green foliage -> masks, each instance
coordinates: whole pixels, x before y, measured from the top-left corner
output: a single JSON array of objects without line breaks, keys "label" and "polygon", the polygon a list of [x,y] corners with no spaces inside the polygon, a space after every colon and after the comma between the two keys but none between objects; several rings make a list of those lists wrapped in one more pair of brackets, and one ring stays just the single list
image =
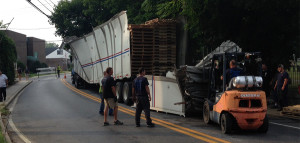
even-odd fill
[{"label": "green foliage", "polygon": [[162,18],[176,18],[182,10],[182,1],[184,0],[170,0],[172,1],[168,1],[157,5],[157,15],[158,15]]},{"label": "green foliage", "polygon": [[50,17],[50,22],[55,25],[56,29],[56,34],[62,36],[62,37],[71,36],[75,36],[79,37],[92,31],[92,26],[91,24],[93,20],[92,20],[90,16],[86,15],[84,15],[83,11],[85,8],[82,0],[74,0],[70,1],[66,0],[63,0],[59,2],[59,4],[55,7],[54,12]]},{"label": "green foliage", "polygon": [[296,53],[298,58],[300,56],[299,27],[299,12],[300,0],[232,0],[74,0],[70,1],[64,0],[59,3],[50,19],[57,29],[56,33],[62,37],[71,36],[81,36],[90,32],[92,28],[103,23],[122,10],[127,10],[128,19],[130,24],[140,24],[157,17],[162,18],[177,18],[179,15],[185,17],[187,24],[185,26],[189,33],[189,57],[193,57],[192,62],[186,64],[195,64],[195,61],[200,60],[204,54],[220,45],[223,41],[230,40],[238,44],[245,51],[256,51],[261,52],[265,63],[273,67],[279,63],[283,63],[285,66],[289,66],[288,60],[291,58],[292,53]]},{"label": "green foliage", "polygon": [[60,46],[58,44],[54,43],[46,43],[45,48],[58,48]]},{"label": "green foliage", "polygon": [[185,0],[184,2],[182,14],[187,18],[188,23],[187,27],[191,32],[194,39],[198,39],[196,47],[214,48],[218,46],[222,41],[229,40],[236,42],[239,46],[243,48],[243,51],[257,51],[262,52],[263,58],[267,64],[273,66],[283,62],[288,67],[288,60],[292,53],[294,47],[299,47],[299,0],[288,0],[290,1],[280,0],[275,1],[269,0],[251,0],[247,1],[233,0],[229,1],[223,0],[201,0],[197,1],[191,0]]},{"label": "green foliage", "polygon": [[8,77],[9,83],[10,84],[12,84],[14,81],[15,77],[15,73],[14,64],[16,61],[17,57],[15,43],[9,38],[1,31],[0,32],[0,66],[0,70]]},{"label": "green foliage", "polygon": [[28,58],[27,62],[28,68],[29,71],[33,73],[34,73],[38,72],[35,70],[38,68],[44,68],[48,67],[48,65],[44,63],[39,63],[41,62],[37,60],[32,58]]},{"label": "green foliage", "polygon": [[17,64],[17,68],[21,68],[23,72],[26,68],[26,65],[20,61],[18,59]]}]

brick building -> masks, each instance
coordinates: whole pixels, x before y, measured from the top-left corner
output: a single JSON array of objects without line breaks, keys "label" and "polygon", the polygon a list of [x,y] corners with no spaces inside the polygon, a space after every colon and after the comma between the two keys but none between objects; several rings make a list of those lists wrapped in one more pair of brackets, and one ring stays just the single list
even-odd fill
[{"label": "brick building", "polygon": [[45,48],[45,40],[43,40],[33,37],[28,37],[27,40],[27,56],[31,56],[38,59],[41,63],[46,63]]},{"label": "brick building", "polygon": [[16,46],[17,57],[17,61],[18,60],[24,64],[27,65],[27,39],[26,35],[19,33],[9,30],[4,30],[6,31],[3,31],[7,36],[13,40]]}]

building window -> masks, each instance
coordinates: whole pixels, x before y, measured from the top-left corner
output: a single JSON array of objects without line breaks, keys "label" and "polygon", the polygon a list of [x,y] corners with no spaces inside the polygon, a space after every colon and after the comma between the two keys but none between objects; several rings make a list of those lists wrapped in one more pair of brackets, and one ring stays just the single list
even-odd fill
[{"label": "building window", "polygon": [[63,55],[63,50],[62,49],[58,49],[57,51],[57,55]]}]

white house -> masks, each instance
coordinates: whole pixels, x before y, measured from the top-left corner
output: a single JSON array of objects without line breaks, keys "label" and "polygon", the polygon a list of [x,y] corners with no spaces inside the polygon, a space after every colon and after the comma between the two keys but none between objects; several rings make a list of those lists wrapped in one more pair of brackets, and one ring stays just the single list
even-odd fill
[{"label": "white house", "polygon": [[67,51],[63,49],[55,48],[46,48],[45,50],[46,60],[46,64],[50,67],[57,67],[59,64],[62,68],[62,70],[66,70],[68,69],[68,65],[70,62],[70,52]]}]

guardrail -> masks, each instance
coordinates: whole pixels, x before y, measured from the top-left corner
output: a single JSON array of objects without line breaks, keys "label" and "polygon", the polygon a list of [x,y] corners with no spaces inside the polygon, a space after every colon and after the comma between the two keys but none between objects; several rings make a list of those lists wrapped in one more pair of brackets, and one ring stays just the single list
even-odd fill
[{"label": "guardrail", "polygon": [[56,68],[54,67],[50,67],[46,68],[37,68],[36,70],[39,78],[39,75],[48,74],[54,74],[52,73],[56,74]]}]

